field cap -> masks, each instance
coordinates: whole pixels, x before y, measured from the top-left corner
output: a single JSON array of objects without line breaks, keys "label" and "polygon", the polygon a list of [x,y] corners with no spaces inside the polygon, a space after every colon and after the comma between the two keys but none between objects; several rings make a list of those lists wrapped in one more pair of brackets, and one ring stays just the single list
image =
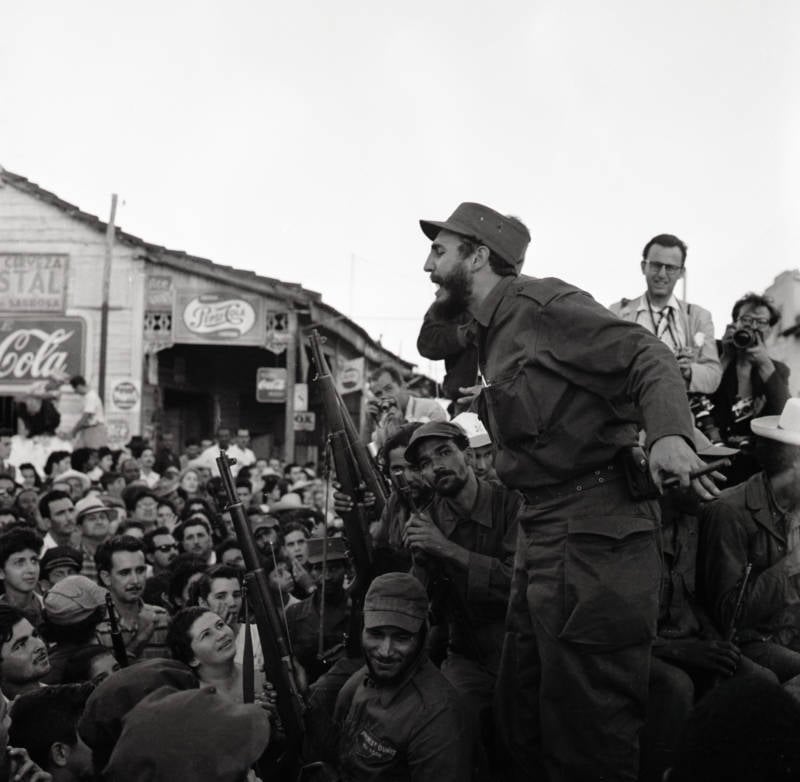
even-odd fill
[{"label": "field cap", "polygon": [[417,633],[427,618],[429,601],[427,594],[421,583],[413,576],[406,573],[393,572],[381,575],[373,580],[366,595],[364,605],[364,627],[368,629],[385,626],[397,627],[411,633]]},{"label": "field cap", "polygon": [[431,240],[435,239],[441,229],[467,237],[477,238],[517,271],[521,266],[531,237],[529,231],[521,223],[514,221],[490,208],[479,203],[465,202],[460,204],[446,221],[420,220],[420,225],[424,234]]},{"label": "field cap", "polygon": [[[341,561],[347,561],[347,557],[345,543],[342,538],[328,538],[325,558],[328,562]],[[307,540],[307,561],[309,565],[317,564],[323,562],[323,538],[312,537]]]},{"label": "field cap", "polygon": [[467,435],[462,427],[455,423],[444,421],[437,421],[424,424],[413,432],[404,454],[405,460],[414,465],[417,461],[416,454],[419,444],[423,440],[433,438],[442,438],[454,440],[465,448],[470,444]]},{"label": "field cap", "polygon": [[88,618],[98,608],[105,605],[105,598],[107,590],[85,576],[79,575],[70,575],[57,582],[48,592],[44,599],[44,609],[48,620],[54,624],[61,626],[74,624]]},{"label": "field cap", "polygon": [[81,570],[83,563],[82,555],[79,550],[71,546],[55,546],[45,552],[40,560],[40,568],[42,576],[47,578],[54,568],[73,566],[77,571]]}]

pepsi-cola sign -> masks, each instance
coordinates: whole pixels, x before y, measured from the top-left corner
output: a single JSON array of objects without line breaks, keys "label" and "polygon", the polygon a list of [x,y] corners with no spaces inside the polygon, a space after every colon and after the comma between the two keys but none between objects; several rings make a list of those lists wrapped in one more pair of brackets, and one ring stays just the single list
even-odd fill
[{"label": "pepsi-cola sign", "polygon": [[211,344],[222,342],[234,342],[240,344],[263,344],[265,338],[263,310],[259,299],[218,292],[211,292],[197,295],[179,294],[177,305],[178,317],[174,327],[176,342]]}]

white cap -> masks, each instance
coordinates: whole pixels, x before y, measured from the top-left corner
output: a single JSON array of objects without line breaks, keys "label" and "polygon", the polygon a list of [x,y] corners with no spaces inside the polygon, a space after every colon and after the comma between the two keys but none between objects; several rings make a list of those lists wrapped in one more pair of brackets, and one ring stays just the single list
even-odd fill
[{"label": "white cap", "polygon": [[452,419],[452,423],[459,425],[465,432],[468,438],[470,447],[477,448],[491,444],[491,440],[488,433],[477,414],[470,412],[463,412]]}]

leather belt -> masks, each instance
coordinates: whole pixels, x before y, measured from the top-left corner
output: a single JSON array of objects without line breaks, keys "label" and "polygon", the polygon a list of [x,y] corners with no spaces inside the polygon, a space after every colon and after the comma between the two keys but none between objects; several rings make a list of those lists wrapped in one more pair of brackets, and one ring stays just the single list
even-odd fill
[{"label": "leather belt", "polygon": [[533,490],[524,490],[522,494],[528,504],[535,505],[562,497],[580,493],[614,481],[624,479],[624,474],[622,469],[619,465],[611,464],[558,484],[546,486]]}]

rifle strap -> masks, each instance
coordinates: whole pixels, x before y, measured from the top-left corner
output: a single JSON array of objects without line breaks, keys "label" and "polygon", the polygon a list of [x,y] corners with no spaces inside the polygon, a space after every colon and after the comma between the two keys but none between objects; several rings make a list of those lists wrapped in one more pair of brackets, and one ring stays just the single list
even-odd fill
[{"label": "rifle strap", "polygon": [[243,583],[242,588],[243,596],[244,618],[244,627],[245,631],[243,657],[242,674],[243,690],[243,699],[245,703],[253,703],[254,699],[255,677],[253,644],[249,619],[247,587],[246,583]]}]

